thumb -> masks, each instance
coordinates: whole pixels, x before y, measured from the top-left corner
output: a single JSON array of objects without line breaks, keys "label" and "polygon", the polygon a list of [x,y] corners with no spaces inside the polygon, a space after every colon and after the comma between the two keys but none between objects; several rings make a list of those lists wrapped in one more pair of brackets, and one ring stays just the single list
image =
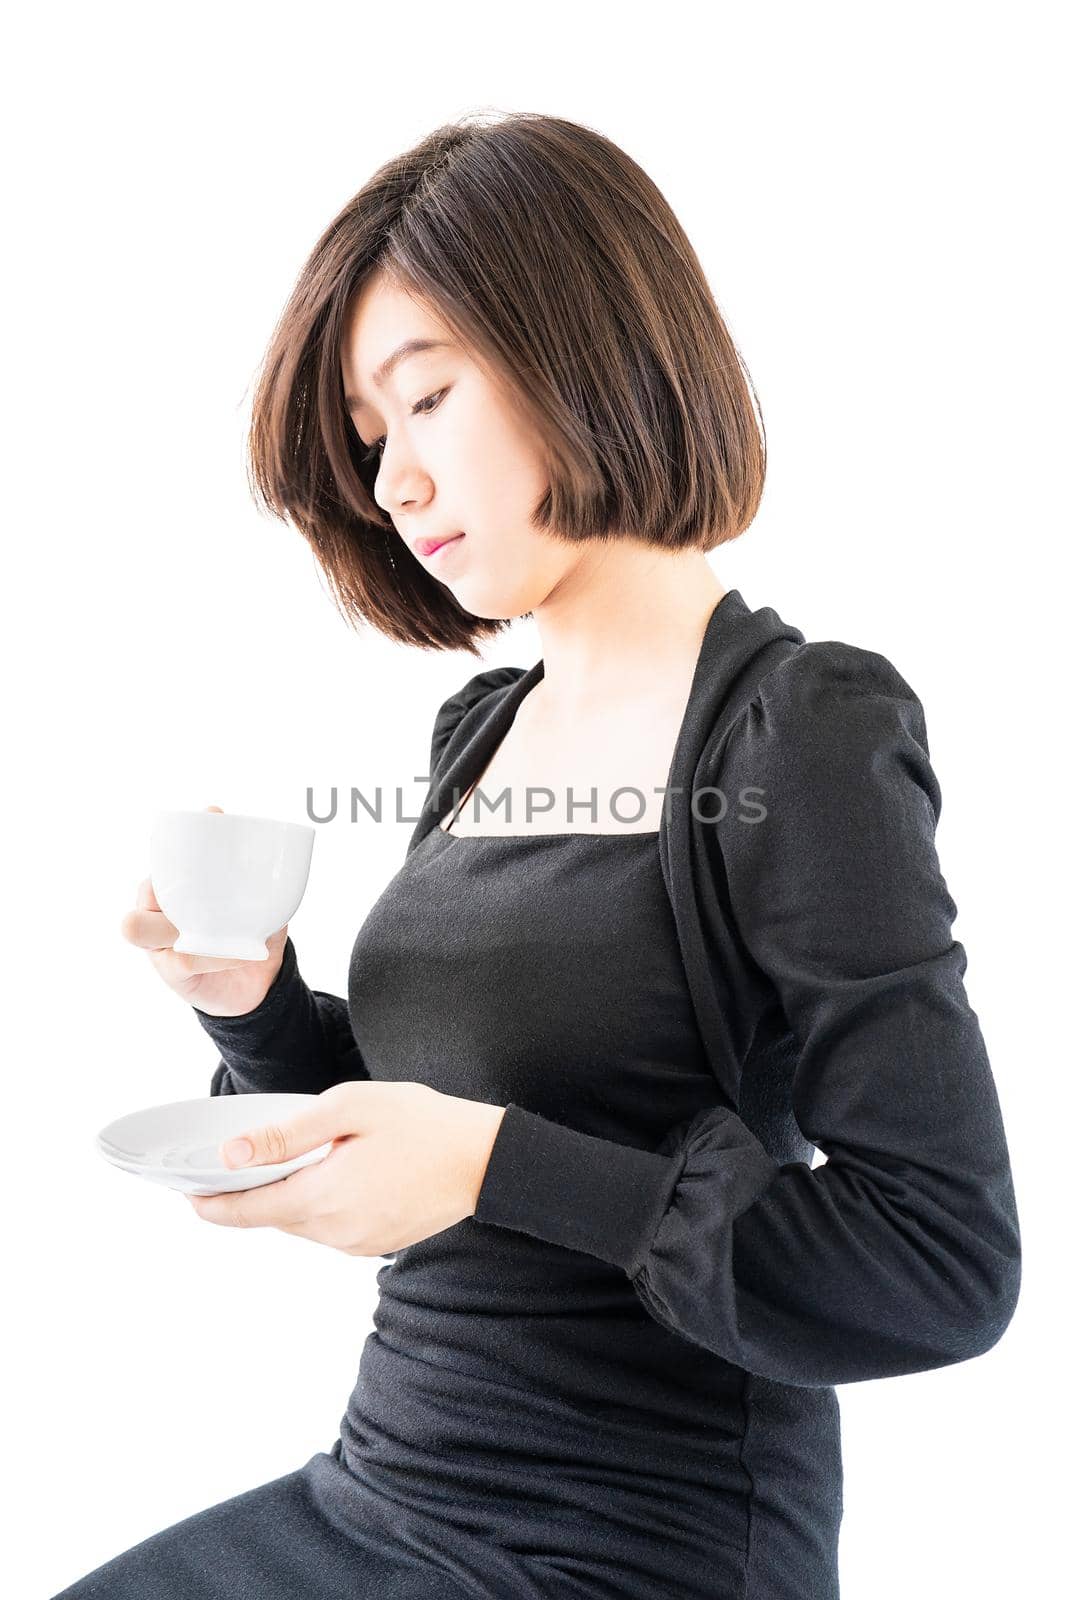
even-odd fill
[{"label": "thumb", "polygon": [[326,1093],[315,1097],[310,1107],[283,1124],[268,1124],[225,1141],[220,1148],[224,1163],[231,1169],[243,1166],[282,1163],[342,1136],[347,1130],[343,1126],[338,1101]]}]

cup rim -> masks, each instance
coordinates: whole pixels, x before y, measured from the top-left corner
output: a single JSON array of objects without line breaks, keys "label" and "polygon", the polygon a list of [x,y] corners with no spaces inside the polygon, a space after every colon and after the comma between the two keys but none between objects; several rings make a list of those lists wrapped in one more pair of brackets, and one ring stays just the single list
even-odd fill
[{"label": "cup rim", "polygon": [[200,811],[188,809],[168,809],[155,812],[155,820],[179,817],[207,817],[222,821],[259,822],[277,828],[292,830],[312,835],[317,831],[313,825],[306,823],[291,822],[283,819],[250,814],[226,812]]}]

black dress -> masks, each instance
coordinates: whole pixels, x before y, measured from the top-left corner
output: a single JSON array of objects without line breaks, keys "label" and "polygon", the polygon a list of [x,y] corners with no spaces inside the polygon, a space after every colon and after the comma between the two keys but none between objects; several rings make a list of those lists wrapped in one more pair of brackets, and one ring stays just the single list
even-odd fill
[{"label": "black dress", "polygon": [[[336,1444],[299,1470],[158,1533],[62,1593],[69,1600],[131,1595],[221,1597],[402,1597],[453,1593],[486,1597],[586,1596],[734,1600],[743,1592],[749,1476],[743,1459],[744,1373],[649,1318],[623,1270],[579,1252],[469,1219],[397,1254],[379,1273],[380,1299]],[[645,1149],[714,1096],[684,977],[654,832],[452,836],[437,825],[412,853],[367,915],[351,952],[349,998],[363,1063],[374,1080],[425,1082],[447,1094],[524,1108]],[[255,1041],[245,1028],[241,1053],[254,1055]]]},{"label": "black dress", "polygon": [[[431,741],[431,789],[403,863],[359,931],[345,999],[307,987],[289,940],[277,978],[259,1007],[241,1018],[197,1017],[222,1054],[211,1093],[312,1092],[359,1077],[420,1081],[505,1108],[472,1218],[402,1252],[378,1274],[381,1298],[336,1443],[296,1470],[159,1533],[63,1592],[63,1597],[281,1597],[582,1596],[835,1600],[843,1483],[836,1384],[931,1370],[985,1353],[1003,1334],[1019,1297],[1021,1250],[1009,1155],[988,1054],[963,982],[966,960],[933,839],[941,804],[919,699],[886,657],[839,641],[809,641],[768,606],[753,612],[733,589],[710,616],[673,760],[661,829],[643,834],[447,836],[437,824],[445,796],[479,778],[544,664],[479,672],[440,708]],[[707,794],[730,802],[708,819],[688,801]]]},{"label": "black dress", "polygon": [[[649,1318],[622,1268],[514,1230],[468,1220],[403,1251],[380,1278],[381,1298],[341,1432],[344,1462],[358,1481],[421,1515],[435,1506],[454,1544],[475,1567],[486,1545],[509,1550],[537,1584],[566,1577],[561,1593],[713,1599],[741,1594],[748,1482],[741,1456],[743,1373]],[[363,1058],[375,1079],[415,1079],[448,1094],[525,1109],[632,1146],[648,1148],[714,1096],[682,969],[654,832],[451,836],[432,827],[367,917],[351,955],[350,1000]]]}]

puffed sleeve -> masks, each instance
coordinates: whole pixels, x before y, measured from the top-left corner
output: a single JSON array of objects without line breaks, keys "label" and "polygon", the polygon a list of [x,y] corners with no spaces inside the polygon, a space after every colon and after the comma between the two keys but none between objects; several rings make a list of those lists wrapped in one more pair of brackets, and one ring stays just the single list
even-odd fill
[{"label": "puffed sleeve", "polygon": [[[496,691],[514,683],[527,670],[519,667],[498,667],[483,670],[472,677],[441,704],[436,714],[430,741],[430,784],[437,779],[439,770],[449,755],[453,739],[467,715]],[[439,797],[446,813],[455,808],[463,797],[462,790],[453,785]],[[416,848],[422,836],[417,827],[412,833],[408,849],[408,856]],[[487,705],[478,710],[476,721],[480,722],[490,709]]]},{"label": "puffed sleeve", "polygon": [[430,773],[434,774],[453,735],[468,712],[493,691],[511,685],[524,674],[525,669],[518,667],[497,667],[484,670],[472,676],[467,682],[444,701],[437,712],[431,736]]},{"label": "puffed sleeve", "polygon": [[299,971],[293,940],[287,938],[281,967],[265,997],[253,1011],[234,1017],[216,1017],[192,1007],[199,1022],[222,1054],[210,1084],[210,1095],[253,1093],[320,1093],[336,1084],[368,1077],[351,1026],[347,1002],[339,996],[309,989]]},{"label": "puffed sleeve", "polygon": [[[1021,1284],[1020,1233],[1004,1127],[983,1036],[964,989],[965,952],[950,932],[957,912],[941,873],[934,838],[942,798],[929,758],[923,707],[884,656],[834,641],[815,641],[775,667],[729,730],[716,784],[731,802],[715,828],[738,934],[777,995],[799,1051],[791,1098],[798,1127],[827,1159],[815,1169],[800,1161],[779,1165],[731,1108],[714,1106],[675,1128],[655,1151],[633,1150],[507,1106],[473,1215],[591,1253],[623,1267],[648,1313],[677,1333],[757,1375],[801,1386],[827,1386],[932,1369],[981,1355],[997,1342],[1013,1315]],[[757,805],[733,803],[743,790],[761,790]]]}]

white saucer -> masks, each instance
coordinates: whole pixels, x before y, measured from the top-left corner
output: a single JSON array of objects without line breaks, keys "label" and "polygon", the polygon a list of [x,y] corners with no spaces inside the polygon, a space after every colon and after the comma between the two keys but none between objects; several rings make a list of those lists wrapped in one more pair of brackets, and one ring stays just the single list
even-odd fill
[{"label": "white saucer", "polygon": [[112,1121],[96,1135],[96,1147],[107,1161],[125,1172],[188,1194],[206,1194],[242,1191],[274,1182],[303,1167],[324,1159],[331,1152],[333,1140],[284,1162],[230,1170],[222,1160],[220,1146],[229,1139],[268,1125],[288,1123],[317,1096],[297,1093],[271,1093],[207,1097],[149,1107]]}]

